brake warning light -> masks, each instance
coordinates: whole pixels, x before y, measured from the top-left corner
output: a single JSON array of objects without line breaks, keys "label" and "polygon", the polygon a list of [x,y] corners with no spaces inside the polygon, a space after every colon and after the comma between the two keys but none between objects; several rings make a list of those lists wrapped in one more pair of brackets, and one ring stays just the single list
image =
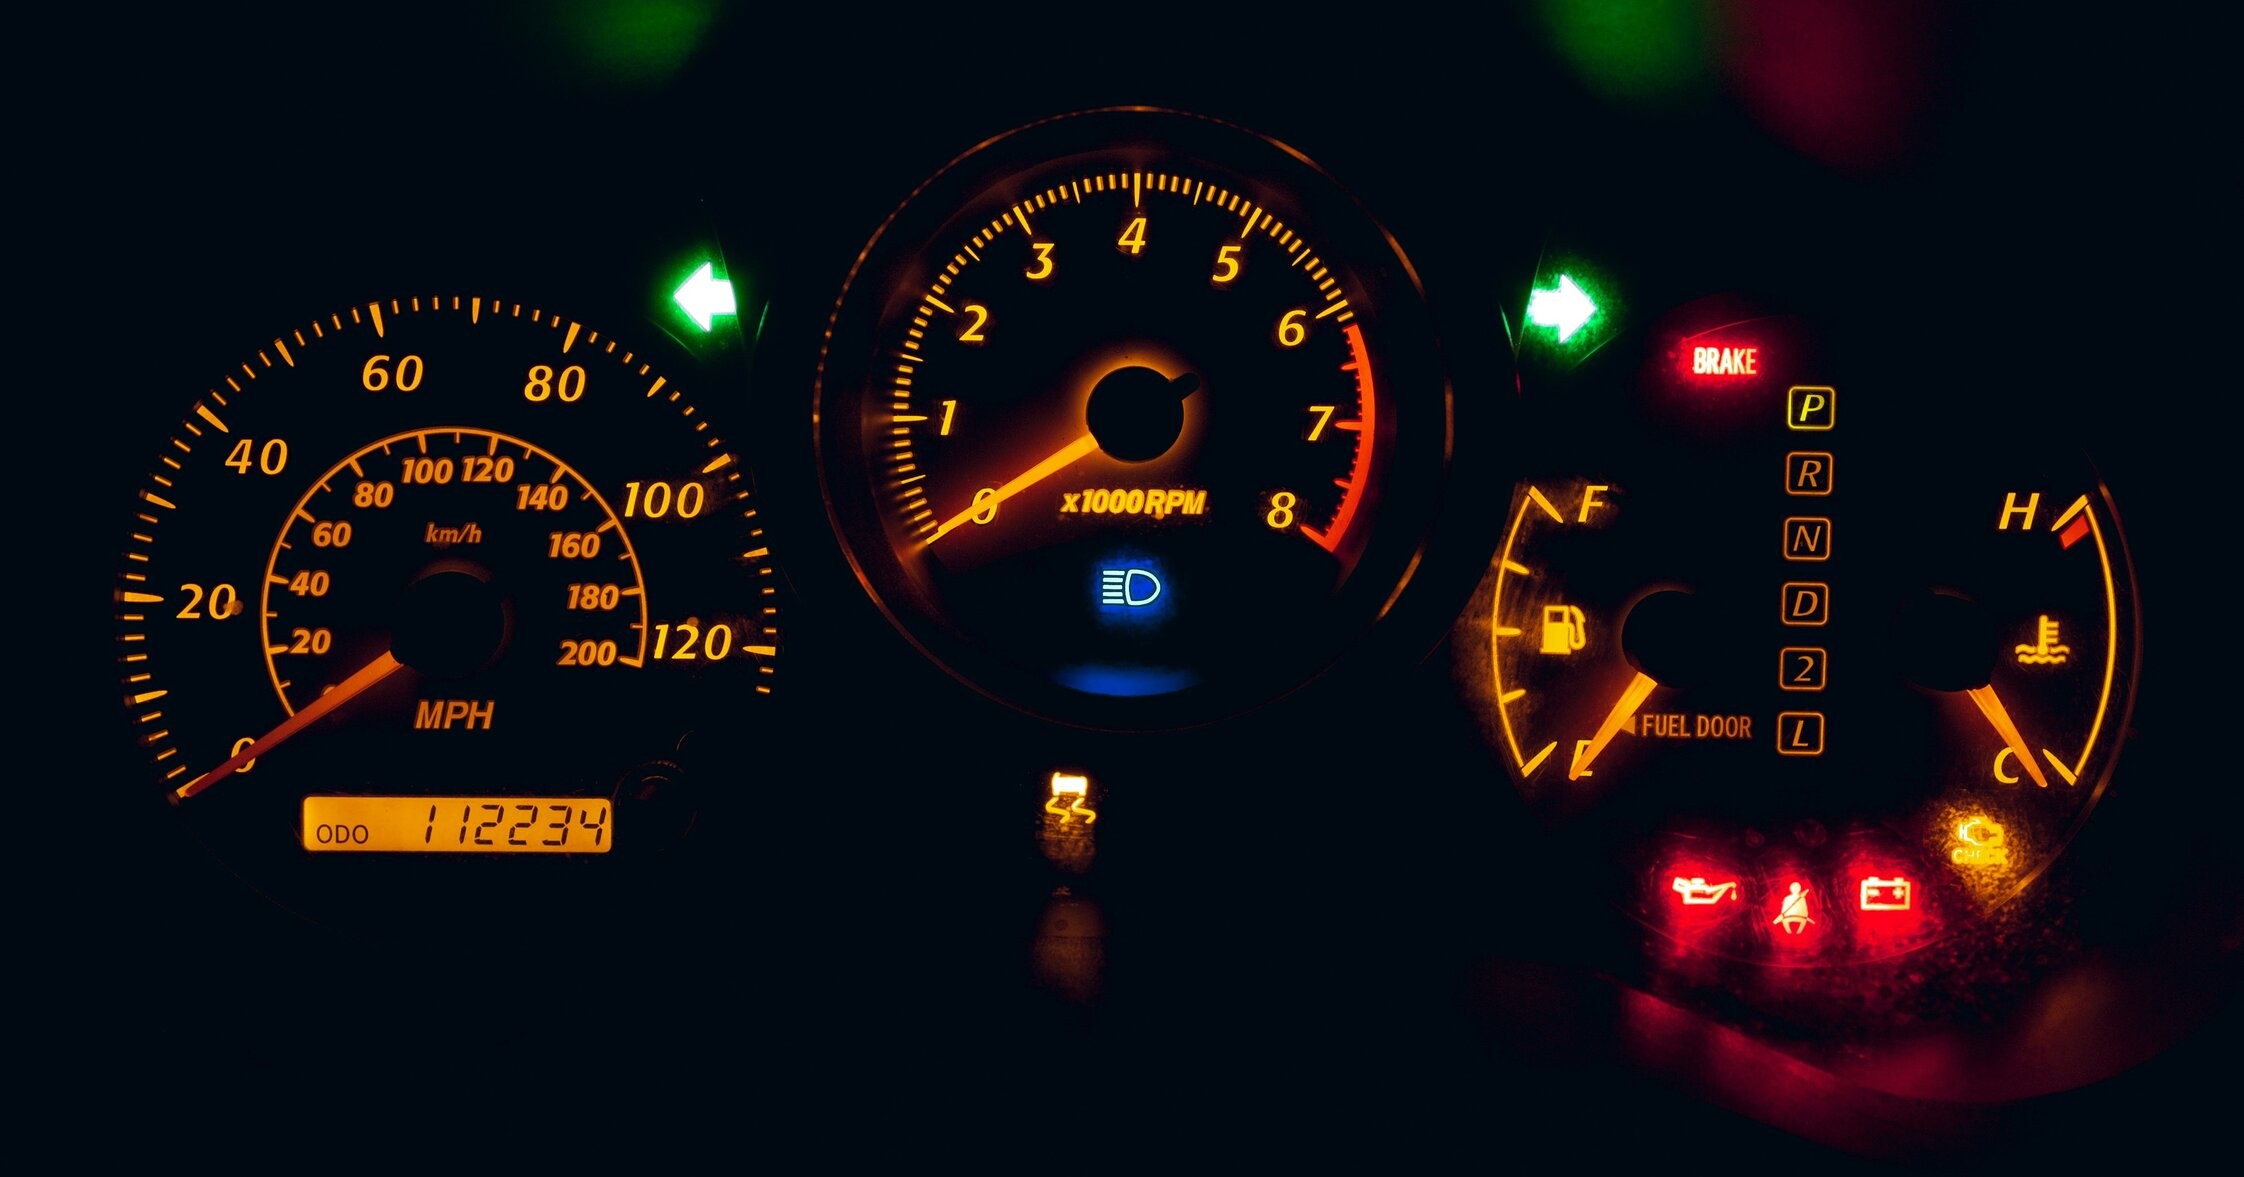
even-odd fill
[{"label": "brake warning light", "polygon": [[1737,347],[1691,347],[1690,373],[1699,376],[1758,376],[1758,346],[1741,346]]}]

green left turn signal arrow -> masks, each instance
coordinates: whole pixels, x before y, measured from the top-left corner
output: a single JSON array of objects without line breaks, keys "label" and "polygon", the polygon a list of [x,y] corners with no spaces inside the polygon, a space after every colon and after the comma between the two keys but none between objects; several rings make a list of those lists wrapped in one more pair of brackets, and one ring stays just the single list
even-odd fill
[{"label": "green left turn signal arrow", "polygon": [[737,305],[733,282],[714,277],[713,262],[704,262],[673,292],[672,299],[696,325],[701,331],[710,332],[715,316],[737,314]]}]

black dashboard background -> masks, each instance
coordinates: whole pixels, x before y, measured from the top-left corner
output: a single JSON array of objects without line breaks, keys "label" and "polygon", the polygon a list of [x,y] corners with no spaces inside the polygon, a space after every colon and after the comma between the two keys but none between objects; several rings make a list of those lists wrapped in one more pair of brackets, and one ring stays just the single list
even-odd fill
[{"label": "black dashboard background", "polygon": [[[2222,339],[2203,283],[2231,250],[2216,226],[2214,80],[2178,60],[2187,29],[2014,10],[1898,6],[1885,17],[1924,31],[1898,85],[1921,96],[1892,156],[1858,171],[1827,166],[1779,142],[1715,80],[1680,105],[1608,103],[1565,68],[1534,8],[1459,16],[1397,9],[1272,31],[1216,13],[983,14],[968,29],[873,14],[725,11],[679,74],[659,84],[601,78],[567,56],[554,9],[478,5],[437,10],[148,15],[60,32],[28,185],[54,201],[24,232],[56,281],[27,395],[61,396],[92,445],[32,462],[72,485],[50,542],[69,604],[47,664],[71,683],[50,778],[116,834],[43,845],[64,1019],[118,1066],[252,1083],[446,1078],[741,1101],[742,1124],[851,1155],[837,1127],[865,1118],[944,1123],[979,1153],[1014,1159],[1064,1121],[1155,1149],[1210,1138],[1228,1155],[1317,1156],[1328,1146],[1389,1154],[1833,1164],[1827,1142],[1903,1160],[2043,1160],[2222,1140],[2238,946],[2232,780],[2191,739],[2197,675],[2217,657],[2225,597],[2202,569]],[[1553,870],[1454,691],[1444,637],[1490,547],[1518,434],[1503,325],[1547,241],[1610,261],[1647,305],[1740,286],[1781,292],[1841,321],[1871,383],[1927,398],[1928,415],[2023,403],[2022,428],[2066,428],[2103,468],[2123,511],[2144,604],[2142,695],[2113,791],[2051,885],[2049,942],[2018,968],[2072,977],[2079,965],[2172,1016],[2051,1031],[2140,1068],[2074,1092],[1991,1108],[1875,1109],[1889,1133],[1828,1119],[1779,1131],[1692,1089],[1692,1071],[1631,1063],[1610,1027],[1630,934],[1603,911],[1498,909],[1505,871]],[[757,348],[710,352],[699,386],[749,450],[793,587],[783,694],[709,823],[732,846],[691,870],[674,906],[587,931],[572,951],[521,942],[498,912],[425,943],[339,938],[265,902],[179,836],[113,714],[107,586],[131,485],[191,396],[269,331],[359,299],[462,284],[526,292],[644,336],[660,267],[712,234],[767,319]],[[1442,322],[1459,406],[1459,490],[1438,559],[1388,633],[1325,681],[1243,720],[1159,737],[1107,737],[1032,723],[921,665],[850,580],[819,509],[806,425],[818,334],[856,250],[910,188],[965,147],[1033,117],[1118,103],[1170,106],[1233,120],[1296,146],[1351,188],[1411,254]],[[1025,946],[1043,896],[1018,789],[1057,764],[1084,764],[1115,784],[1116,811],[1103,884],[1113,926],[1109,997],[1086,1012],[1029,984]],[[924,699],[927,744],[857,737],[876,693]],[[2026,1016],[2033,985],[1956,996],[1957,1023]],[[583,1055],[515,1029],[607,1021]],[[1339,751],[1301,739],[1345,721],[1366,737]],[[458,1028],[442,1050],[400,1036],[440,1021]]]}]

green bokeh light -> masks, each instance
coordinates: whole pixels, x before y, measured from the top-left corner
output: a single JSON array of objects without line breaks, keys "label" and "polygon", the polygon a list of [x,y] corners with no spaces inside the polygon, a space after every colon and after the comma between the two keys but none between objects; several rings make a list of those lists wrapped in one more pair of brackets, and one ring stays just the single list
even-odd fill
[{"label": "green bokeh light", "polygon": [[1699,90],[1706,82],[1712,0],[1541,0],[1541,14],[1552,43],[1589,88],[1610,99],[1652,102]]},{"label": "green bokeh light", "polygon": [[534,23],[524,27],[542,27],[572,66],[609,84],[628,86],[655,86],[673,77],[699,47],[721,9],[717,0],[551,0],[522,7]]}]

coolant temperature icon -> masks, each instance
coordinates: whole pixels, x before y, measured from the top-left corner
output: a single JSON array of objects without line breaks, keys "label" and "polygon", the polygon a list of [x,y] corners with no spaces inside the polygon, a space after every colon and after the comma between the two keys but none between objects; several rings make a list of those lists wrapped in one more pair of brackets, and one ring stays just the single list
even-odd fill
[{"label": "coolant temperature icon", "polygon": [[1153,572],[1139,568],[1101,569],[1101,604],[1107,606],[1141,607],[1150,605],[1160,597],[1163,590],[1159,579]]},{"label": "coolant temperature icon", "polygon": [[2034,644],[2017,644],[2014,651],[2019,665],[2064,665],[2072,649],[2060,641],[2060,624],[2048,614],[2039,615]]}]

